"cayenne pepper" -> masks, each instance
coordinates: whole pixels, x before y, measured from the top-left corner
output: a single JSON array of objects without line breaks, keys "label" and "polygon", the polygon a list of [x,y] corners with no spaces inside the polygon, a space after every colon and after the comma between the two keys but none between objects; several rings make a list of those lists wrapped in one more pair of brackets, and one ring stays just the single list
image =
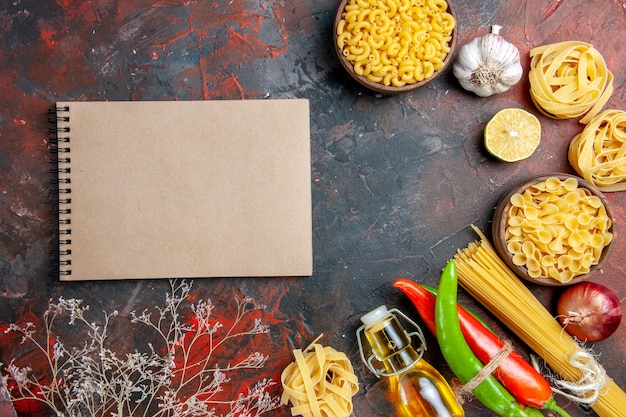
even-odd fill
[{"label": "cayenne pepper", "polygon": [[[443,356],[450,368],[463,384],[466,384],[482,371],[483,365],[470,348],[465,339],[461,330],[457,305],[457,292],[458,284],[455,261],[449,261],[442,272],[439,289],[435,304],[435,321],[437,338]],[[496,380],[494,376],[489,374],[471,391],[475,397],[486,407],[502,416],[513,417],[528,417],[538,415],[542,415],[540,411],[533,407],[523,408],[507,390]]]},{"label": "cayenne pepper", "polygon": [[[519,403],[539,408],[548,409],[557,412],[564,417],[570,417],[568,413],[556,404],[552,393],[552,389],[548,381],[530,364],[516,352],[512,351],[500,364],[494,371],[494,375]],[[457,305],[458,315],[462,332],[470,348],[482,363],[486,365],[503,349],[505,342],[501,339],[477,317],[460,305]],[[407,278],[400,278],[394,281],[393,285],[405,294],[412,302],[424,322],[436,338],[435,312],[436,290],[419,284]]]}]

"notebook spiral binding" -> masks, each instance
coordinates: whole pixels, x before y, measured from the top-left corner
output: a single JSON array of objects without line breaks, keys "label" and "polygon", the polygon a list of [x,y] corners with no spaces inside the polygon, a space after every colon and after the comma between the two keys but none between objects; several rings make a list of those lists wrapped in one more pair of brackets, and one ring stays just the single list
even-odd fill
[{"label": "notebook spiral binding", "polygon": [[53,266],[59,275],[71,275],[71,208],[71,175],[70,160],[71,146],[69,133],[70,129],[68,125],[70,118],[68,105],[51,109],[49,113],[49,122],[55,126],[49,128],[50,138],[50,151],[52,155],[50,159],[52,166],[50,172],[52,176],[51,181],[53,185],[51,193],[52,213],[57,217],[55,221],[55,237],[53,244],[57,249],[53,250]]}]

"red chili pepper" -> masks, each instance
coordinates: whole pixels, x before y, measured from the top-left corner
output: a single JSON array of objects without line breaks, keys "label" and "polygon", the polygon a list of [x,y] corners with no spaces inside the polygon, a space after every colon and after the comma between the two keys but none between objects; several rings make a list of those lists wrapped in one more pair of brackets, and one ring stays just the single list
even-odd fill
[{"label": "red chili pepper", "polygon": [[[551,386],[545,378],[517,353],[513,351],[508,355],[494,372],[494,375],[519,403],[539,408],[551,409],[567,416],[568,414],[557,405],[552,395]],[[458,313],[462,332],[470,348],[483,364],[487,364],[504,347],[504,341],[463,307],[458,304]],[[393,285],[404,293],[413,303],[429,330],[436,336],[435,313],[435,303],[436,297],[428,289],[409,279],[401,278],[394,281]]]}]

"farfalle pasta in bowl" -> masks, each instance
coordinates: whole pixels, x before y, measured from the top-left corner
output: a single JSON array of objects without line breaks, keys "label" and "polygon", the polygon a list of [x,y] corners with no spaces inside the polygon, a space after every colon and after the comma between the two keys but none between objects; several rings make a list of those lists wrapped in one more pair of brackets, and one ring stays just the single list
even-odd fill
[{"label": "farfalle pasta in bowl", "polygon": [[577,176],[561,173],[551,173],[531,177],[512,187],[501,199],[494,213],[492,228],[495,249],[508,266],[519,276],[534,283],[551,286],[569,285],[590,278],[593,273],[599,270],[610,255],[616,235],[613,214],[604,195],[594,186]]},{"label": "farfalle pasta in bowl", "polygon": [[456,15],[449,0],[342,0],[338,7],[334,22],[333,31],[334,48],[344,69],[359,83],[373,91],[385,94],[393,94],[411,91],[429,83],[439,76],[452,61],[452,56],[456,43]]}]

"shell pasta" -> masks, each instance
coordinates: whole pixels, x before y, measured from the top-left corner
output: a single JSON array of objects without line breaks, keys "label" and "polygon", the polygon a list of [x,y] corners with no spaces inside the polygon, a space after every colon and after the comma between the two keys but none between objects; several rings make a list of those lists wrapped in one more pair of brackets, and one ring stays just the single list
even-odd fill
[{"label": "shell pasta", "polygon": [[555,177],[551,177],[528,188],[522,193],[515,193],[510,197],[511,206],[507,214],[507,222],[505,236],[508,251],[512,254],[512,262],[516,265],[525,267],[530,277],[548,277],[566,284],[575,277],[589,272],[591,266],[598,263],[604,249],[612,240],[611,221],[603,202],[586,188],[579,187],[578,180],[571,178],[564,180]]},{"label": "shell pasta", "polygon": [[344,12],[336,27],[337,45],[354,69],[355,73],[375,82],[387,86],[402,86],[415,83],[432,77],[435,72],[443,67],[445,58],[451,50],[450,44],[456,23],[454,16],[448,12],[448,3],[444,0],[351,0],[346,4]]}]

